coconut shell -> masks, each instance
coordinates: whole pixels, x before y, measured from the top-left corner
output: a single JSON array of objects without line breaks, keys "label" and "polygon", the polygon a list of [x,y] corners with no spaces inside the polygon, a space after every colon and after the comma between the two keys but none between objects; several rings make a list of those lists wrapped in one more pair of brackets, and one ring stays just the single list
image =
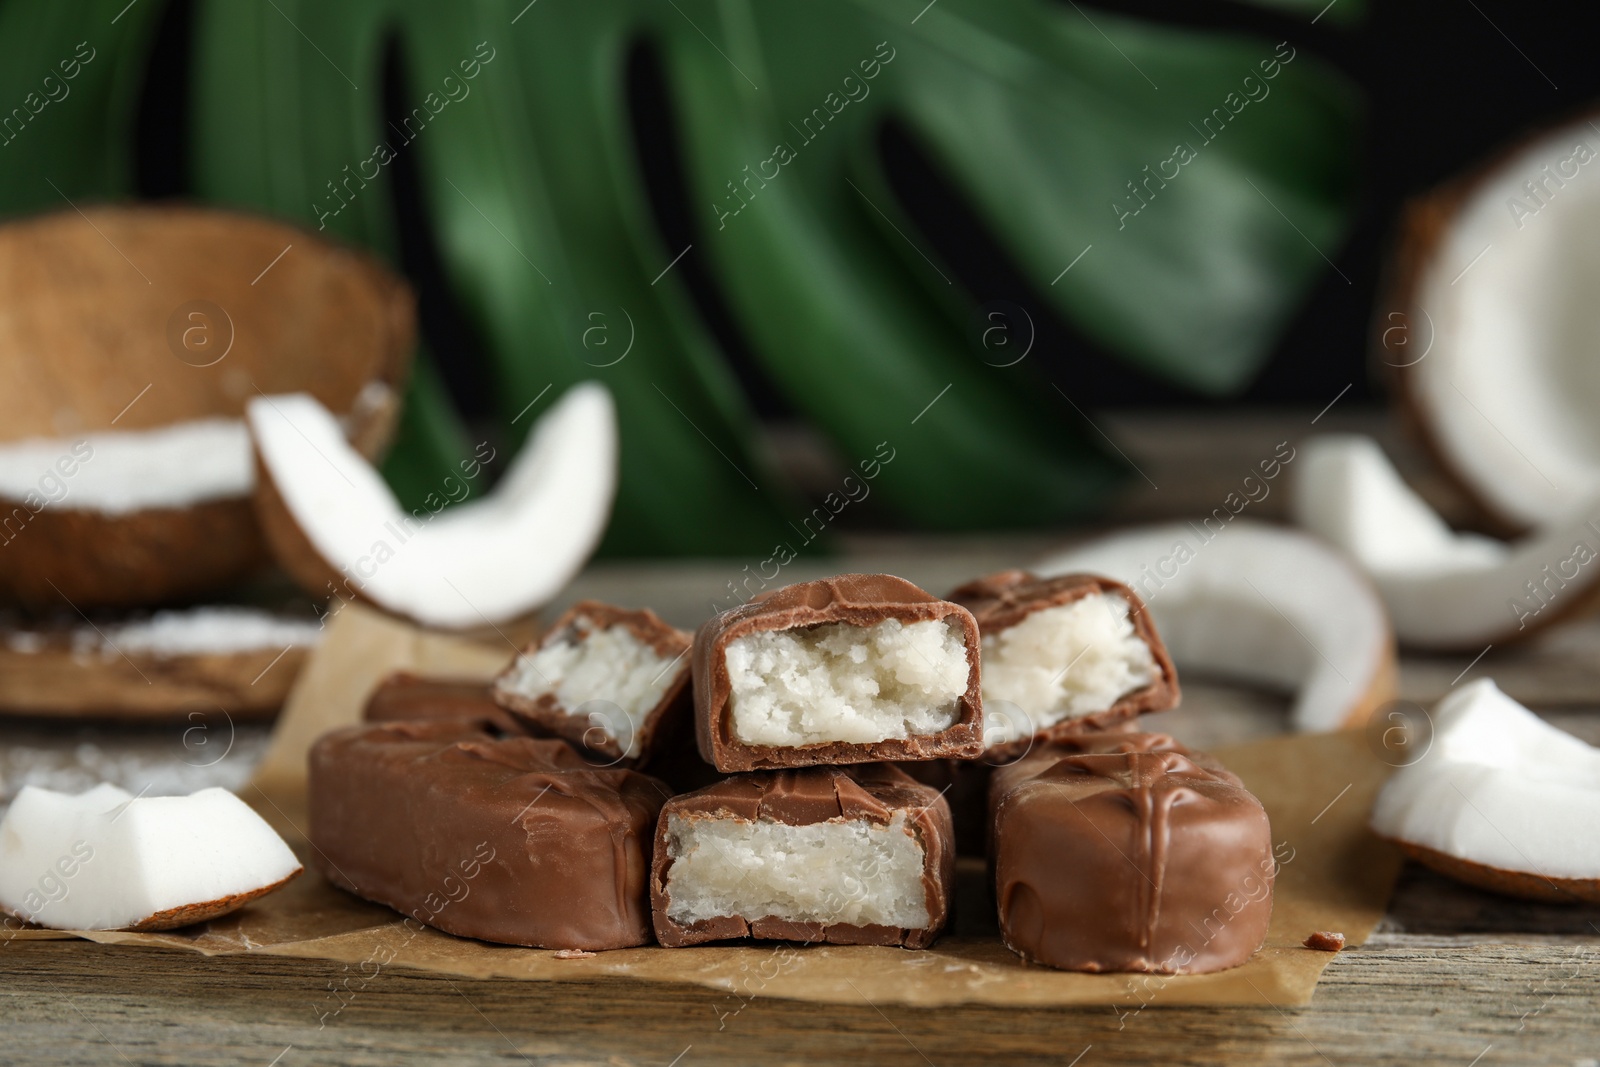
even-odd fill
[{"label": "coconut shell", "polygon": [[1471,886],[1508,896],[1550,903],[1600,903],[1600,878],[1584,879],[1561,877],[1548,877],[1534,873],[1508,870],[1463,859],[1423,846],[1400,840],[1394,840],[1408,857],[1450,878]]},{"label": "coconut shell", "polygon": [[[188,206],[89,207],[0,226],[0,444],[31,438],[68,439],[94,432],[150,429],[207,417],[242,418],[247,401],[257,395],[307,391],[336,413],[352,414],[352,438],[367,455],[379,455],[395,424],[415,333],[414,299],[404,282],[370,256],[336,245],[312,233],[262,218]],[[248,500],[225,500],[116,516],[70,507],[72,496],[47,506],[0,549],[0,597],[29,607],[60,606],[64,597],[80,608],[150,604],[213,592],[249,574],[266,560]],[[197,351],[184,340],[190,306],[203,300],[208,346]]]},{"label": "coconut shell", "polygon": [[1529,532],[1527,524],[1504,512],[1474,485],[1429,422],[1427,407],[1421,402],[1410,366],[1399,366],[1385,356],[1392,351],[1385,343],[1385,334],[1395,325],[1388,316],[1400,312],[1409,323],[1422,282],[1461,211],[1478,195],[1479,189],[1522,155],[1525,150],[1555,131],[1596,116],[1581,113],[1528,134],[1503,147],[1478,166],[1408,201],[1403,207],[1383,273],[1370,342],[1371,359],[1377,370],[1390,384],[1402,425],[1412,434],[1471,512],[1471,527],[1502,538],[1513,538]]},{"label": "coconut shell", "polygon": [[210,901],[196,903],[160,911],[126,928],[130,931],[141,932],[154,932],[174,929],[223,916],[283,887],[303,873],[303,868],[297,868],[292,874],[278,881],[256,889]]},{"label": "coconut shell", "polygon": [[[207,501],[188,508],[152,508],[121,515],[46,506],[0,548],[0,599],[32,607],[63,606],[123,608],[197,597],[231,584],[266,562],[266,550],[248,498]],[[17,503],[8,514],[16,518],[29,513],[26,507]]]},{"label": "coconut shell", "polygon": [[182,719],[191,712],[224,713],[238,720],[271,718],[282,705],[310,650],[302,647],[260,649],[236,652],[163,656],[74,651],[62,644],[24,653],[0,644],[0,713],[63,717]]}]

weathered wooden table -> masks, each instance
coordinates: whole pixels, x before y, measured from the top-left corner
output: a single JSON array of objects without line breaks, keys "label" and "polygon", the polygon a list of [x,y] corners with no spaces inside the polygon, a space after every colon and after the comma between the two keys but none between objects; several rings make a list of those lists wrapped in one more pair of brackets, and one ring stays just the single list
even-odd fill
[{"label": "weathered wooden table", "polygon": [[[1133,1016],[1112,1008],[1008,1011],[985,1008],[913,1009],[874,1005],[828,1006],[766,998],[719,1022],[725,995],[701,988],[612,981],[555,984],[464,980],[390,969],[320,1030],[315,1009],[340,971],[338,964],[259,957],[204,958],[175,952],[111,948],[76,942],[12,942],[0,949],[0,1063],[392,1064],[397,1063],[679,1064],[891,1063],[1228,1064],[1529,1064],[1600,1067],[1600,909],[1525,904],[1466,889],[1411,865],[1404,873],[1387,918],[1368,943],[1333,959],[1309,1009],[1151,1007]],[[1303,417],[1120,420],[1109,426],[1154,484],[1125,502],[1122,515],[1139,519],[1207,512],[1239,470],[1310,429],[1311,411]],[[1600,742],[1600,622],[1568,627],[1527,648],[1490,650],[1481,658],[1406,658],[1401,694],[1426,705],[1462,677],[1494,676],[1509,692],[1588,741]],[[985,570],[1024,563],[1060,538],[1014,538],[956,542],[876,537],[851,541],[848,560],[814,564],[796,578],[846,568],[887,568],[938,590]],[[677,565],[609,565],[593,568],[570,593],[659,605],[679,622],[694,622],[745,561]],[[1282,729],[1283,698],[1185,679],[1185,707],[1161,717],[1161,727],[1201,746],[1266,735]],[[35,754],[49,749],[49,729],[0,725],[0,763],[21,737]],[[1324,417],[1315,428],[1373,425],[1370,416]],[[246,734],[234,759],[247,760],[260,750],[260,737]],[[1277,497],[1263,501],[1260,518],[1281,515]],[[96,742],[102,755],[120,742],[115,734]]]}]

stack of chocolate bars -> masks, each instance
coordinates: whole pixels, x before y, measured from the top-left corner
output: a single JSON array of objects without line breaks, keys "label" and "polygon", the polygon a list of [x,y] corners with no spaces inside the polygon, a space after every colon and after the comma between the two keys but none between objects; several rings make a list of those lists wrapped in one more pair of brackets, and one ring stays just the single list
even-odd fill
[{"label": "stack of chocolate bars", "polygon": [[1015,570],[971,582],[941,600],[898,576],[852,574],[791,585],[710,618],[693,637],[648,612],[583,601],[487,686],[395,675],[372,696],[365,725],[326,735],[311,752],[311,835],[318,865],[333,883],[457,935],[543,948],[600,950],[656,943],[669,948],[746,938],[927,948],[949,920],[957,847],[989,858],[1002,938],[1025,960],[1087,971],[1207,972],[1243,963],[1265,939],[1274,870],[1267,814],[1233,773],[1163,735],[1131,732],[1135,717],[1179,703],[1177,675],[1143,604],[1125,585],[1085,574],[1044,580]]}]

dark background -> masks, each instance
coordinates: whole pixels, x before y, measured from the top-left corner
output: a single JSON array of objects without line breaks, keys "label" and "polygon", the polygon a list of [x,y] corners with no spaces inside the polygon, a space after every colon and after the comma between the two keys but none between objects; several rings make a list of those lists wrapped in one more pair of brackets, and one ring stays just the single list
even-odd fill
[{"label": "dark background", "polygon": [[[1588,10],[1565,4],[1518,4],[1505,0],[1374,0],[1355,29],[1324,18],[1314,25],[1250,5],[1212,0],[1114,0],[1084,6],[1186,26],[1251,32],[1317,55],[1345,72],[1361,89],[1368,109],[1359,151],[1362,182],[1354,223],[1342,247],[1323,249],[1338,266],[1325,272],[1256,380],[1231,403],[1323,405],[1351,383],[1345,402],[1380,398],[1367,358],[1369,327],[1377,311],[1387,247],[1403,201],[1472,166],[1530,129],[1582,110],[1600,95],[1600,64]],[[880,141],[891,183],[924,234],[980,303],[1003,298],[1035,310],[1039,331],[1035,352],[1048,368],[1071,378],[1079,401],[1095,407],[1181,407],[1219,404],[1147,377],[1085,339],[1047,308],[952,188],[899,130],[884,129]],[[394,166],[404,268],[419,290],[423,331],[459,406],[468,417],[488,413],[490,391],[480,347],[450,300],[420,211],[415,163],[403,152]],[[177,0],[165,14],[138,123],[140,193],[149,198],[187,195],[186,129],[190,2]],[[637,135],[659,223],[671,248],[695,242],[695,230],[672,147],[670,106],[650,52],[642,46],[633,59],[631,85]],[[685,278],[762,414],[780,419],[789,413],[752,363],[709,275],[691,253],[681,264]],[[392,54],[386,106],[402,111],[398,54]]]}]

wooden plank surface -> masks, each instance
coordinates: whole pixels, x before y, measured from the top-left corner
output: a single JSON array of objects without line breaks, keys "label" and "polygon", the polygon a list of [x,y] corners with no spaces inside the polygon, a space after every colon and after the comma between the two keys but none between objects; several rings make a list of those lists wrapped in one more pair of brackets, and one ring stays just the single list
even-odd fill
[{"label": "wooden plank surface", "polygon": [[[218,958],[65,942],[0,943],[4,1030],[0,1063],[389,1064],[917,1064],[1013,1063],[1104,1064],[1546,1064],[1600,1067],[1600,909],[1526,904],[1470,890],[1409,865],[1384,924],[1368,943],[1334,958],[1309,1009],[1178,1009],[1129,999],[1100,1008],[1022,1011],[813,1005],[770,997],[746,1001],[691,986],[645,986],[624,981],[550,984],[463,980],[385,969],[337,1016],[318,1027],[332,984],[346,977],[339,964],[268,958]],[[1312,427],[1312,413],[1205,421],[1126,417],[1114,430],[1160,489],[1135,490],[1117,509],[1129,521],[1202,512],[1225,491],[1232,468],[1277,441],[1314,429],[1378,426],[1371,414],[1334,412]],[[1600,624],[1582,622],[1520,649],[1491,649],[1474,665],[1470,656],[1403,661],[1401,694],[1426,705],[1462,678],[1490,675],[1563,728],[1600,743]],[[792,579],[849,567],[892,569],[937,590],[993,568],[1022,564],[1061,539],[1042,536],[955,540],[877,536],[849,538],[850,560],[796,564]],[[673,565],[613,564],[590,569],[570,594],[656,604],[685,624],[704,616],[711,594],[739,576],[744,560]],[[1207,746],[1270,735],[1283,727],[1282,697],[1185,679],[1186,706],[1161,718],[1161,728]],[[21,756],[70,764],[73,747],[90,744],[103,761],[159,743],[149,733],[95,735],[28,725],[0,733],[0,769],[17,778]],[[244,733],[228,767],[235,776],[259,753],[261,737]],[[1281,518],[1272,497],[1261,517]]]}]

